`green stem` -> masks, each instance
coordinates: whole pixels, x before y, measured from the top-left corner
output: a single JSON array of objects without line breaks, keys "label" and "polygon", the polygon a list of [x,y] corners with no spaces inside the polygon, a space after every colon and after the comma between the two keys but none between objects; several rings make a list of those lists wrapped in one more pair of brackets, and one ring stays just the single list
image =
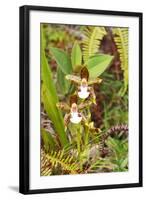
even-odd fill
[{"label": "green stem", "polygon": [[77,146],[78,154],[80,154],[81,150],[81,138],[80,125],[75,125],[77,126],[76,129],[76,136]]},{"label": "green stem", "polygon": [[75,140],[77,147],[78,154],[80,154],[81,150],[81,135],[80,126],[82,125],[78,124],[70,124],[70,126],[68,126],[69,129],[71,133],[72,138],[76,138],[73,140]]},{"label": "green stem", "polygon": [[85,129],[85,141],[84,139],[85,149],[88,143],[89,137],[89,131],[88,127],[85,127],[84,131]]},{"label": "green stem", "polygon": [[[85,138],[84,142],[85,146],[84,148],[86,148],[89,142],[89,128],[85,126],[84,128],[85,132]],[[88,124],[91,116],[90,115],[90,109],[88,105],[86,108],[87,120],[87,122]]]}]

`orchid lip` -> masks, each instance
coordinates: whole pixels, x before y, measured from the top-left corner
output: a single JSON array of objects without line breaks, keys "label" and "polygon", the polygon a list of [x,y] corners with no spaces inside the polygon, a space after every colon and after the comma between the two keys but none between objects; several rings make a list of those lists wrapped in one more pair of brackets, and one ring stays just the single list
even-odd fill
[{"label": "orchid lip", "polygon": [[80,117],[78,112],[72,112],[71,115],[70,121],[73,123],[77,124],[81,122],[82,118],[81,115]]},{"label": "orchid lip", "polygon": [[88,92],[88,88],[86,87],[81,86],[80,88],[80,92],[78,92],[78,96],[83,99],[84,99],[88,97],[90,93]]}]

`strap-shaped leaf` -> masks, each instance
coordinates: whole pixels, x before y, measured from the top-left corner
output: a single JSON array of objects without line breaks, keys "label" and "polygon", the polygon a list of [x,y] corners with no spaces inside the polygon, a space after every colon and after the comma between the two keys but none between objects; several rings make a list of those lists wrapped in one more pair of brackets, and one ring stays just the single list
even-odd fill
[{"label": "strap-shaped leaf", "polygon": [[56,90],[52,77],[51,71],[49,66],[48,65],[47,60],[45,56],[44,48],[43,43],[44,45],[43,31],[42,29],[41,34],[42,41],[41,46],[41,76],[43,84],[42,85],[42,91],[41,89],[42,95],[41,94],[42,99],[41,100],[43,101],[44,107],[46,111],[54,126],[55,130],[59,136],[60,141],[63,147],[64,146],[68,144],[68,142],[67,138],[64,128],[63,118],[61,113],[56,106],[57,102],[58,102],[58,98]]},{"label": "strap-shaped leaf", "polygon": [[68,54],[62,50],[58,48],[50,47],[50,49],[49,47],[50,51],[54,57],[55,60],[60,68],[64,74],[69,74],[73,71],[72,70],[71,60]]},{"label": "strap-shaped leaf", "polygon": [[95,56],[94,56],[89,59],[87,63],[87,67],[89,71],[89,77],[92,78],[90,79],[95,78],[101,75],[109,66],[110,65],[113,58],[113,56],[104,54],[99,54]]}]

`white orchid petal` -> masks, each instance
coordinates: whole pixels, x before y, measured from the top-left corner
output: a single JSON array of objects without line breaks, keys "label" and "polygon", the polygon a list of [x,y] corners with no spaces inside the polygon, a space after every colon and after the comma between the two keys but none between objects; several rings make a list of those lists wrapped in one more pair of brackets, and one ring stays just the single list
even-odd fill
[{"label": "white orchid petal", "polygon": [[78,96],[83,99],[84,99],[88,97],[90,93],[88,92],[87,87],[82,87],[81,85],[80,90],[80,92],[78,92]]},{"label": "white orchid petal", "polygon": [[81,122],[82,118],[81,115],[80,117],[78,112],[72,112],[71,115],[70,121],[73,123],[77,124]]}]

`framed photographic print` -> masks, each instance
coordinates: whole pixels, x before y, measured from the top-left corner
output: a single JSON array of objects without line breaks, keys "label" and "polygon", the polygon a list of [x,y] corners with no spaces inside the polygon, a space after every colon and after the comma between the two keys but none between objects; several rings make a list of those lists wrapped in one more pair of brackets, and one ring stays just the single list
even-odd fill
[{"label": "framed photographic print", "polygon": [[96,10],[64,8],[33,6],[22,6],[20,9],[20,192],[24,194],[90,190],[131,187],[138,187],[142,186],[142,13],[130,12]]}]

